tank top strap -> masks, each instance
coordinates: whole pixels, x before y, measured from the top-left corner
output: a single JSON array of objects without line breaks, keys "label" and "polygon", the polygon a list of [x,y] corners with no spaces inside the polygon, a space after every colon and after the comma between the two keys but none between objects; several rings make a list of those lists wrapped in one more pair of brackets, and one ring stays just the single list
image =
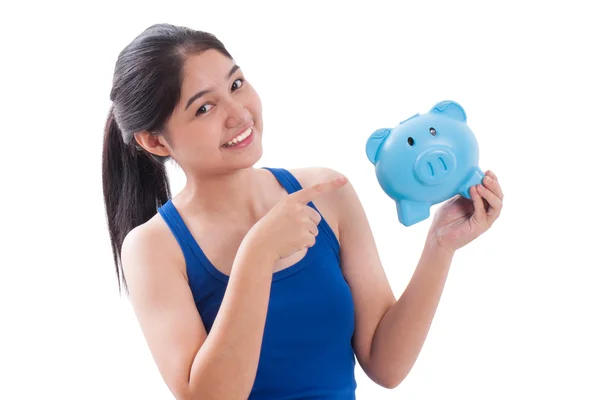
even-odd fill
[{"label": "tank top strap", "polygon": [[187,264],[189,265],[195,257],[193,249],[193,244],[195,240],[180,215],[175,208],[170,198],[165,204],[158,208],[158,211],[175,237],[180,246]]},{"label": "tank top strap", "polygon": [[282,168],[264,167],[262,169],[267,169],[274,175],[281,185],[285,188],[288,193],[293,193],[302,189],[302,187],[298,180],[287,170]]}]

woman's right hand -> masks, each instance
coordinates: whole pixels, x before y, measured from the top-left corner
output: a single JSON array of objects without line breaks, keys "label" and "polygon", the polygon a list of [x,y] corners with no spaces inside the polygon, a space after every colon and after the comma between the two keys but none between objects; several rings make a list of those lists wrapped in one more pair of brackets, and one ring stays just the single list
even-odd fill
[{"label": "woman's right hand", "polygon": [[273,261],[287,257],[299,251],[314,245],[318,231],[317,227],[322,217],[316,210],[307,204],[318,196],[336,190],[345,185],[348,181],[346,177],[340,177],[327,182],[317,184],[290,194],[284,199],[278,203],[253,226],[245,237],[244,241],[251,241],[252,247],[256,246],[273,257]]}]

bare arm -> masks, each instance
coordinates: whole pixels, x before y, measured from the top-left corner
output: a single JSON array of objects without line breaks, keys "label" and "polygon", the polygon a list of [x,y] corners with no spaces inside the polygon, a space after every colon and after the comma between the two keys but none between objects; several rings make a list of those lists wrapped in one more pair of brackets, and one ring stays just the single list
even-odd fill
[{"label": "bare arm", "polygon": [[381,375],[386,377],[389,389],[399,385],[406,377],[414,365],[422,349],[430,328],[440,300],[449,271],[453,254],[426,244],[415,272],[406,289],[400,298],[383,316],[374,334],[370,351],[370,360],[374,369],[378,370]]},{"label": "bare arm", "polygon": [[348,185],[336,193],[340,235],[342,269],[351,289],[355,304],[356,326],[353,344],[357,358],[366,374],[375,382],[386,388],[395,388],[405,378],[413,366],[422,348],[434,316],[444,285],[448,273],[452,255],[431,246],[426,246],[413,278],[400,299],[396,300],[381,263],[374,238],[364,210],[352,185]]},{"label": "bare arm", "polygon": [[253,385],[257,369],[267,310],[274,261],[258,249],[254,250],[242,245],[236,256],[222,304],[208,336],[195,304],[185,276],[174,266],[173,262],[182,262],[184,258],[174,260],[149,230],[137,228],[128,235],[123,245],[122,256],[123,266],[128,285],[131,302],[146,340],[160,372],[168,387],[178,400],[207,399],[247,399]]}]

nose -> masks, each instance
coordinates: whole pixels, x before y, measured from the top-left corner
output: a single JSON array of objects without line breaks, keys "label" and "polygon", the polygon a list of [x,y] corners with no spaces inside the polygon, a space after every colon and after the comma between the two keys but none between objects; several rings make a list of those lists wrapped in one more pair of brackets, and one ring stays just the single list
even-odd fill
[{"label": "nose", "polygon": [[233,100],[229,102],[227,108],[227,112],[226,127],[232,129],[240,126],[245,124],[251,120],[251,114],[243,104],[237,101]]},{"label": "nose", "polygon": [[440,183],[447,179],[447,177],[451,175],[456,165],[455,156],[450,150],[436,148],[438,149],[431,149],[424,152],[418,157],[415,163],[415,171],[418,178],[426,185],[435,185]]}]

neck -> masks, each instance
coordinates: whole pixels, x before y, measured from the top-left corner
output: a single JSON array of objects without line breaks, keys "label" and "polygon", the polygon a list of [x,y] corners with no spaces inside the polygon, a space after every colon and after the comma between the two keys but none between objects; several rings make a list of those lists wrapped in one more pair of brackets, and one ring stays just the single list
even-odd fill
[{"label": "neck", "polygon": [[252,167],[222,174],[198,177],[188,177],[186,185],[178,197],[182,208],[186,209],[192,215],[200,215],[204,218],[232,221],[242,225],[253,225],[268,209],[268,197],[263,183],[261,171]]}]

